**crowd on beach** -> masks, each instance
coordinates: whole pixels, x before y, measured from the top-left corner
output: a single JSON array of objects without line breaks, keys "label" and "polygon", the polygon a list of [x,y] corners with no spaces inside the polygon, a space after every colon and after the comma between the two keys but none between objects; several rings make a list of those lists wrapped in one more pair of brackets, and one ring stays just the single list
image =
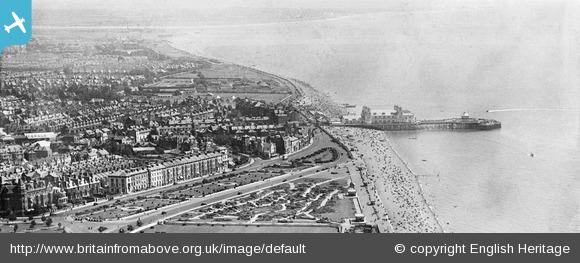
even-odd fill
[{"label": "crowd on beach", "polygon": [[439,232],[443,231],[435,215],[425,199],[419,182],[416,177],[406,164],[399,156],[396,150],[392,148],[385,132],[381,131],[356,128],[334,127],[328,129],[352,150],[357,168],[364,182],[367,191],[358,194],[376,195],[368,198],[375,201],[373,205],[376,212],[380,214],[382,219],[389,222],[389,231],[396,232]]},{"label": "crowd on beach", "polygon": [[341,116],[345,113],[345,109],[341,106],[334,102],[329,94],[320,92],[309,85],[301,81],[295,80],[293,82],[300,91],[301,94],[300,99],[295,103],[300,107],[305,110],[310,110],[319,112],[323,113],[326,117],[336,117]]}]

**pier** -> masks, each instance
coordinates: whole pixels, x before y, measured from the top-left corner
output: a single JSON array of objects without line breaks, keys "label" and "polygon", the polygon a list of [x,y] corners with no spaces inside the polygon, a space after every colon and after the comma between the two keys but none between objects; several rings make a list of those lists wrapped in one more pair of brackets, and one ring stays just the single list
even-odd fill
[{"label": "pier", "polygon": [[491,130],[501,128],[501,122],[491,119],[471,118],[468,113],[464,113],[460,118],[454,118],[434,120],[416,120],[414,115],[410,111],[404,110],[400,106],[395,106],[395,111],[388,113],[380,110],[374,111],[364,107],[361,116],[358,120],[352,121],[343,121],[339,124],[335,124],[332,126],[355,127],[391,131],[420,130]]},{"label": "pier", "polygon": [[410,123],[397,123],[375,124],[344,124],[332,125],[334,126],[353,127],[366,128],[389,131],[423,130],[489,130],[501,128],[501,124],[499,121],[483,119],[474,119],[474,121],[463,121],[460,119],[447,119],[445,120],[429,120]]}]

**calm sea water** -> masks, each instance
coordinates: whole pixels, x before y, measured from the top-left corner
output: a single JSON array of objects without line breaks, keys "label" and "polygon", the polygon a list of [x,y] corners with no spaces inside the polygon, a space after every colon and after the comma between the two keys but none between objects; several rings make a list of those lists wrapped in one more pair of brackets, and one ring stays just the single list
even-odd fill
[{"label": "calm sea water", "polygon": [[[453,117],[467,110],[473,116],[498,119],[504,124],[501,130],[482,132],[431,132],[391,134],[397,147],[422,179],[429,200],[447,230],[457,232],[580,232],[580,65],[580,19],[573,16],[580,9],[573,1],[563,2],[547,1],[526,5],[527,1],[486,1],[485,5],[472,3],[467,5],[456,4],[413,7],[397,11],[353,16],[327,20],[258,25],[199,27],[176,33],[171,40],[175,46],[195,53],[256,67],[268,71],[304,80],[335,97],[338,101],[369,105],[375,108],[391,108],[394,103],[414,111],[419,118]],[[489,108],[507,110],[488,113]]]},{"label": "calm sea water", "polygon": [[419,174],[430,203],[434,205],[441,222],[448,231],[461,232],[576,232],[580,230],[579,204],[580,196],[579,188],[580,154],[578,113],[570,112],[503,112],[486,116],[501,120],[504,125],[501,130],[478,132],[442,132],[390,133],[402,157],[408,161],[415,173]]}]

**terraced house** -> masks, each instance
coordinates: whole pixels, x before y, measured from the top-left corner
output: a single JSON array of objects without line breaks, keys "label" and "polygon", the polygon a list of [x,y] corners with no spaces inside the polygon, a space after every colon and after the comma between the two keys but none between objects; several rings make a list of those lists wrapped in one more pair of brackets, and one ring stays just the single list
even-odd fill
[{"label": "terraced house", "polygon": [[228,165],[227,156],[222,153],[210,153],[201,155],[187,156],[175,159],[143,168],[137,168],[118,171],[109,175],[108,180],[109,190],[111,194],[124,194],[136,192],[152,188],[173,184],[178,182],[211,175],[226,172]]}]

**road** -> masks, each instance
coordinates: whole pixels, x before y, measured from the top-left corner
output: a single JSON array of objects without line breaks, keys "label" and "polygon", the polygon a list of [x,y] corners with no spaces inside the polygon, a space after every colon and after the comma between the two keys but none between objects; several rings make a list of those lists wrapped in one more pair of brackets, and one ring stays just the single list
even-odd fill
[{"label": "road", "polygon": [[[332,146],[338,150],[339,154],[339,158],[333,162],[320,165],[316,167],[271,178],[264,181],[257,182],[202,197],[192,199],[178,204],[160,208],[154,211],[150,211],[133,216],[124,220],[99,222],[75,222],[72,218],[72,213],[95,207],[93,206],[73,211],[64,212],[53,219],[56,225],[59,222],[66,227],[67,232],[97,232],[100,226],[108,227],[105,232],[116,232],[121,228],[126,228],[127,224],[136,227],[136,223],[139,218],[144,225],[139,230],[149,226],[156,225],[158,221],[181,214],[204,205],[223,201],[237,196],[240,194],[246,194],[257,191],[304,177],[315,174],[317,170],[321,170],[334,167],[339,163],[343,163],[349,160],[345,151],[332,141],[330,137],[319,130],[316,131],[312,145],[299,152],[293,154],[288,157],[289,161],[303,157],[312,153],[322,148]],[[267,166],[284,162],[280,159],[265,160],[257,159],[252,165],[237,171],[246,171],[257,170]],[[145,196],[168,190],[177,186],[170,186],[168,187],[135,194],[130,196],[124,196],[112,201],[108,201],[98,205],[112,204],[114,201],[141,196]]]}]

